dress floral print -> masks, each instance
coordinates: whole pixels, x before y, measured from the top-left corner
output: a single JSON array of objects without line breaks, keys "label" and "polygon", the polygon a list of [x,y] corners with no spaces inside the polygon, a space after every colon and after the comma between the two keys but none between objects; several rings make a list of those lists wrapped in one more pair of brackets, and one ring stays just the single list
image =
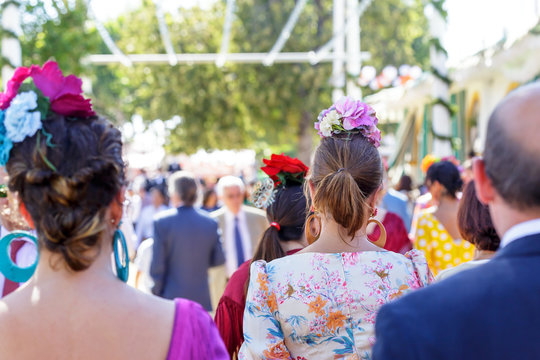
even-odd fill
[{"label": "dress floral print", "polygon": [[425,286],[433,280],[422,252],[412,250],[404,256],[390,251],[375,251],[331,254],[313,253],[296,254],[270,262],[258,261],[252,264],[244,321],[244,333],[245,341],[240,351],[239,359],[371,359],[371,346],[374,342],[374,323],[377,312],[382,305],[405,294],[413,289]]}]

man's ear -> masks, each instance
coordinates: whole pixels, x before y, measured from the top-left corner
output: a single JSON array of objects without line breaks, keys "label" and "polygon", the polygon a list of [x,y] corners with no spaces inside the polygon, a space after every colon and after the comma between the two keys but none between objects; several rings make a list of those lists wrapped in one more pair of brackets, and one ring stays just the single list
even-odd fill
[{"label": "man's ear", "polygon": [[485,168],[485,164],[482,158],[476,158],[473,163],[473,172],[477,197],[480,202],[486,205],[494,201],[496,195],[496,191],[487,175]]}]

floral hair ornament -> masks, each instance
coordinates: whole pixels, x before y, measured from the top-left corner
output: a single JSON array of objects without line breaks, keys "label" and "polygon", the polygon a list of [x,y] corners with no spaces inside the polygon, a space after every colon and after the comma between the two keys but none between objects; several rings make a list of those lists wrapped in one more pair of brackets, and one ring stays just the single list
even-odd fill
[{"label": "floral hair ornament", "polygon": [[288,156],[272,154],[270,159],[262,159],[265,166],[260,169],[270,176],[256,185],[251,198],[252,203],[257,207],[261,209],[266,209],[274,202],[276,192],[281,188],[293,185],[302,185],[309,169],[304,163],[296,158],[292,158]]},{"label": "floral hair ornament", "polygon": [[322,111],[319,115],[315,124],[315,129],[318,130],[318,134],[323,138],[341,134],[353,134],[360,133],[365,137],[376,147],[380,147],[381,133],[377,127],[378,119],[373,108],[367,104],[358,100],[355,100],[349,97],[344,97],[329,108]]},{"label": "floral hair ornament", "polygon": [[50,147],[56,146],[52,143],[52,136],[43,128],[43,122],[51,112],[68,117],[79,118],[85,118],[95,115],[89,99],[85,99],[82,94],[82,80],[74,75],[64,76],[55,61],[48,61],[42,67],[35,65],[28,67],[20,67],[16,69],[12,78],[8,81],[4,92],[0,94],[0,165],[5,166],[9,159],[9,154],[14,144],[24,141],[28,137],[38,134],[37,141],[38,152],[47,166],[56,172],[56,169],[41,150],[41,140],[40,133],[44,136],[46,145]]}]

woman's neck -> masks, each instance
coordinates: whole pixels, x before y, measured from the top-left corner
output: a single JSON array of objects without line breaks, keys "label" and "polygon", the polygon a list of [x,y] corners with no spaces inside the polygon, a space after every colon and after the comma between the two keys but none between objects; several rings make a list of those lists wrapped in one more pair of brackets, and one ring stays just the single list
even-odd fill
[{"label": "woman's neck", "polygon": [[495,255],[495,251],[486,250],[482,250],[476,249],[475,252],[473,259],[474,260],[483,260],[490,259]]},{"label": "woman's neck", "polygon": [[444,195],[439,198],[438,204],[438,208],[448,209],[449,208],[453,208],[459,205],[459,201],[457,198],[446,195]]},{"label": "woman's neck", "polygon": [[318,240],[304,249],[303,252],[312,252],[333,253],[350,252],[373,251],[381,251],[381,249],[368,240],[366,233],[366,227],[365,225],[355,233],[354,237],[349,236],[344,228],[332,219],[328,217],[321,217],[321,223],[322,223],[320,236]]},{"label": "woman's neck", "polygon": [[307,245],[307,241],[303,240],[292,240],[288,241],[280,241],[281,249],[282,247],[283,251],[288,252],[292,250],[301,249],[305,248]]},{"label": "woman's neck", "polygon": [[31,281],[34,285],[40,285],[54,280],[55,281],[72,282],[78,285],[84,286],[87,281],[80,280],[96,280],[101,279],[102,281],[117,280],[112,268],[112,256],[111,258],[112,248],[110,242],[105,241],[89,267],[82,271],[74,271],[69,268],[61,254],[52,252],[44,248],[40,249],[40,257],[36,272]]}]

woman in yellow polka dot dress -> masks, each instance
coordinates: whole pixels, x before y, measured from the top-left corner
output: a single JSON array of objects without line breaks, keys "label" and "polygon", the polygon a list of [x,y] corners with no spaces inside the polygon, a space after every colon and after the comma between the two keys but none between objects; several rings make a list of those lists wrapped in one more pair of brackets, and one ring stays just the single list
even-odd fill
[{"label": "woman in yellow polka dot dress", "polygon": [[457,225],[457,213],[459,202],[457,195],[463,184],[457,167],[449,161],[442,161],[432,165],[428,170],[426,177],[426,184],[434,200],[437,205],[421,212],[413,229],[415,236],[415,248],[424,251],[429,266],[434,275],[443,270],[471,260],[474,254],[474,248],[469,242],[462,240]]}]

